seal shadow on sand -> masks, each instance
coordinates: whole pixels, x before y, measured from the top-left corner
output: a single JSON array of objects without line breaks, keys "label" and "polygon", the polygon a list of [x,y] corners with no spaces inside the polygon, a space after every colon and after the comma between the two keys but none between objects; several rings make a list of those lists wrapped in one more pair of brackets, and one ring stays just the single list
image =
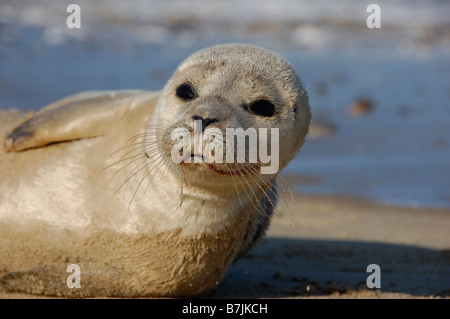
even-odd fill
[{"label": "seal shadow on sand", "polygon": [[[213,291],[201,297],[206,298],[264,298],[287,297],[328,296],[354,292],[363,293],[373,290],[384,292],[402,293],[414,296],[435,296],[446,297],[450,296],[450,251],[395,244],[357,241],[292,239],[268,237],[263,240],[245,257],[233,264],[223,282]],[[379,264],[381,271],[381,289],[367,289],[366,280],[371,274],[365,270],[369,264]]]}]

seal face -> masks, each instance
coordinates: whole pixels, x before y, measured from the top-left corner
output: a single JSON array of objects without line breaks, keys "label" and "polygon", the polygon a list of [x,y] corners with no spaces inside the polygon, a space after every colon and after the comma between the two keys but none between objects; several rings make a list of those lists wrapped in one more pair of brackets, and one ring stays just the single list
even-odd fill
[{"label": "seal face", "polygon": [[[296,154],[304,142],[311,117],[307,93],[293,67],[281,56],[256,46],[240,44],[225,44],[204,49],[192,55],[182,62],[161,92],[131,91],[87,92],[61,100],[28,117],[14,113],[0,113],[0,122],[5,129],[4,152],[0,152],[0,239],[4,244],[0,249],[0,271],[8,272],[0,279],[2,289],[40,294],[71,296],[193,296],[214,288],[222,279],[231,263],[245,254],[265,234],[277,200],[277,175]],[[83,280],[80,289],[71,289],[66,286],[67,266],[74,263],[79,266]]]},{"label": "seal face", "polygon": [[[219,129],[226,138],[226,128],[242,128],[245,132],[250,128],[264,128],[268,130],[268,146],[270,150],[270,128],[277,128],[282,139],[289,139],[290,143],[279,143],[280,169],[290,161],[303,143],[308,127],[308,122],[310,117],[306,94],[298,77],[290,64],[281,57],[258,47],[238,45],[223,45],[205,49],[192,55],[182,63],[164,88],[161,99],[155,110],[159,115],[152,119],[148,129],[149,135],[154,134],[156,141],[169,141],[161,144],[162,149],[160,153],[169,154],[173,147],[170,135],[176,128],[184,127],[194,132],[194,120],[201,120],[203,124],[202,130]],[[214,173],[222,175],[243,175],[251,172],[256,173],[259,162],[252,166],[237,164],[236,156],[233,164],[225,164],[225,158],[227,154],[223,154],[222,163],[217,163],[198,165],[186,165],[185,174],[193,180],[207,185],[212,182],[224,184],[231,179],[211,178]],[[158,126],[157,119],[164,117],[169,125],[162,130],[154,129],[151,124]],[[245,156],[248,160],[248,149]],[[267,175],[265,179],[272,180]],[[194,155],[201,156],[193,151]]]}]

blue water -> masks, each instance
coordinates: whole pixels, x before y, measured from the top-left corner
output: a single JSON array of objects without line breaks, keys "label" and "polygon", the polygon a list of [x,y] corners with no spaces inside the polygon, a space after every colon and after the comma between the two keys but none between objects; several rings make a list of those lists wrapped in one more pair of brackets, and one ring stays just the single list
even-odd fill
[{"label": "blue water", "polygon": [[[255,13],[259,18],[266,17],[270,23],[253,32],[245,21],[255,22],[255,17],[246,6],[234,18],[215,12],[217,19],[210,19],[211,13],[206,5],[199,13],[190,7],[191,15],[171,17],[172,11],[164,1],[153,2],[161,11],[159,15],[152,11],[153,24],[144,22],[146,1],[135,0],[127,10],[120,9],[120,1],[107,2],[99,1],[102,10],[89,10],[90,2],[80,1],[83,10],[84,24],[81,30],[68,30],[64,28],[65,18],[64,3],[59,7],[44,5],[49,1],[37,1],[33,7],[26,1],[0,3],[0,108],[37,109],[65,96],[86,90],[137,89],[160,90],[179,63],[192,52],[209,45],[231,41],[248,42],[265,46],[286,56],[298,70],[309,92],[314,119],[324,119],[336,127],[335,134],[320,138],[309,137],[299,154],[289,165],[290,172],[320,177],[321,183],[293,185],[293,190],[306,193],[359,196],[387,204],[450,208],[450,39],[445,33],[427,43],[427,23],[443,23],[442,12],[446,5],[432,0],[426,8],[427,16],[410,7],[420,25],[403,27],[410,20],[403,14],[401,5],[384,11],[390,23],[398,22],[397,28],[385,28],[373,32],[364,27],[365,12],[358,1],[346,0],[346,6],[355,10],[340,12],[342,21],[362,23],[362,27],[342,28],[317,22],[305,28],[306,12],[298,13],[299,26],[284,25],[283,14],[294,20],[297,14],[285,6],[295,3],[289,0],[282,1],[278,11],[270,8]],[[351,117],[348,111],[350,104],[360,96],[373,99],[374,111],[361,117]],[[320,21],[325,13],[329,18],[333,10],[317,10],[309,3],[310,20]],[[355,19],[351,19],[352,12],[359,12]],[[243,6],[237,1],[230,2],[238,7]],[[324,9],[327,3],[319,1]],[[186,18],[175,23],[173,19]]]},{"label": "blue water", "polygon": [[[336,134],[322,139],[309,139],[297,158],[290,166],[291,171],[311,175],[320,175],[324,183],[317,185],[300,185],[296,189],[304,192],[349,195],[356,195],[388,204],[416,206],[450,207],[450,71],[448,57],[438,55],[425,59],[421,59],[390,56],[381,57],[369,54],[358,56],[348,55],[325,59],[309,58],[297,59],[296,65],[303,66],[307,87],[314,88],[314,83],[321,81],[326,83],[329,91],[325,96],[311,95],[310,105],[319,117],[324,115],[337,126]],[[351,117],[348,113],[348,108],[354,99],[361,95],[370,97],[374,102],[375,110],[364,117]],[[345,75],[344,83],[333,83],[333,74]]]}]

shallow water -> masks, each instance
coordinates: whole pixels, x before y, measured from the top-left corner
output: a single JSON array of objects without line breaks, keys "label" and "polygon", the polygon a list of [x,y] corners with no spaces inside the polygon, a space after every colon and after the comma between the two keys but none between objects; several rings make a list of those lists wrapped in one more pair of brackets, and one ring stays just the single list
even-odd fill
[{"label": "shallow water", "polygon": [[[306,192],[364,196],[384,203],[413,206],[429,205],[439,207],[450,207],[450,118],[449,65],[447,56],[435,56],[425,59],[421,59],[390,56],[385,57],[366,55],[356,56],[348,55],[319,60],[314,58],[297,59],[294,64],[307,66],[306,74],[310,76],[310,88],[314,88],[316,81],[326,82],[329,92],[320,97],[312,94],[310,102],[316,116],[334,124],[336,132],[330,136],[320,139],[309,139],[297,158],[290,166],[292,171],[305,174],[322,176],[323,184],[298,186],[298,190]],[[349,107],[354,99],[362,95],[373,99],[373,111],[361,117],[354,117],[349,114]],[[345,75],[345,83],[332,83],[333,73]]]},{"label": "shallow water", "polygon": [[[365,4],[355,0],[342,1],[343,5],[332,9],[325,1],[282,1],[278,4],[230,1],[203,2],[188,5],[184,2],[147,1],[135,0],[125,4],[120,1],[78,1],[82,9],[82,29],[67,29],[65,25],[67,1],[53,2],[43,1],[7,1],[0,3],[0,108],[37,109],[64,96],[86,90],[137,89],[160,89],[180,62],[192,52],[209,45],[233,41],[258,44],[278,52],[287,57],[299,72],[309,92],[314,122],[333,128],[332,134],[320,137],[310,136],[299,154],[289,167],[292,173],[320,177],[321,182],[294,185],[293,189],[301,192],[360,196],[388,204],[450,208],[450,50],[449,25],[445,13],[450,7],[442,1],[417,2],[413,7],[403,0],[392,4],[379,0],[382,11],[382,29],[370,31],[365,25]],[[349,106],[360,98],[371,100],[372,111],[358,117],[350,115]]]}]

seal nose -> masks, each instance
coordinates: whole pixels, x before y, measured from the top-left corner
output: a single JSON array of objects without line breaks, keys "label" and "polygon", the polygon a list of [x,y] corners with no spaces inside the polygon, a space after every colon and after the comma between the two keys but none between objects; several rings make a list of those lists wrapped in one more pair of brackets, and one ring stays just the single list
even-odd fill
[{"label": "seal nose", "polygon": [[202,122],[202,131],[204,131],[207,126],[213,123],[219,122],[217,118],[208,118],[204,119],[203,117],[198,115],[195,115],[191,117],[193,118],[191,119],[196,120],[201,120]]}]

